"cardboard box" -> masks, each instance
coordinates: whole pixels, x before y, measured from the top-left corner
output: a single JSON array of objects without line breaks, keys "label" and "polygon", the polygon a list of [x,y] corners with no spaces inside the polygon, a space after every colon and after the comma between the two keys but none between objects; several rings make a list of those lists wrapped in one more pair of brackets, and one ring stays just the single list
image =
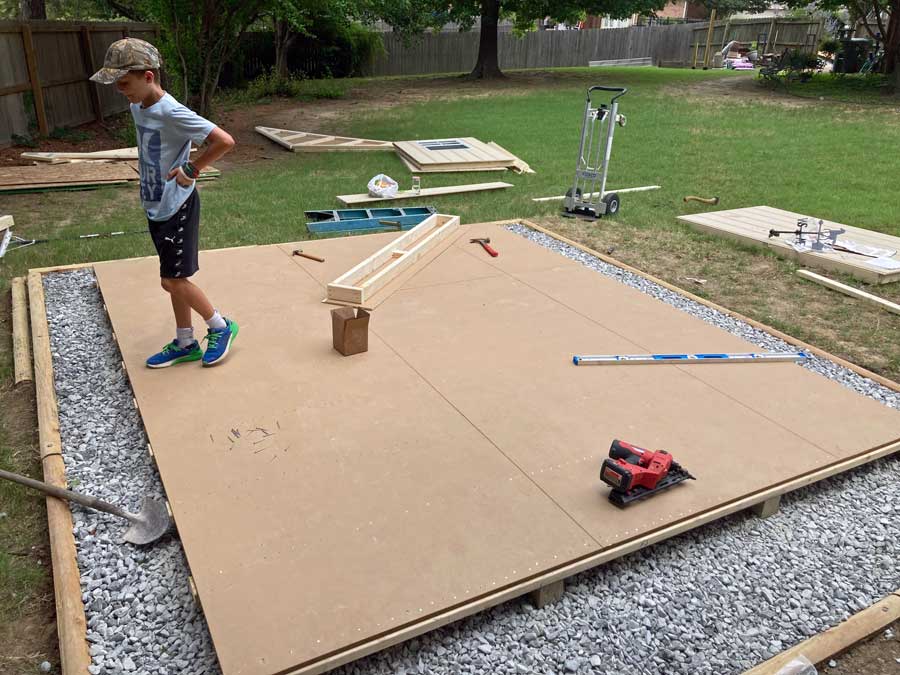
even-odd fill
[{"label": "cardboard box", "polygon": [[332,310],[333,345],[335,350],[345,356],[366,352],[368,348],[368,329],[370,313],[363,309],[351,307],[343,307]]}]

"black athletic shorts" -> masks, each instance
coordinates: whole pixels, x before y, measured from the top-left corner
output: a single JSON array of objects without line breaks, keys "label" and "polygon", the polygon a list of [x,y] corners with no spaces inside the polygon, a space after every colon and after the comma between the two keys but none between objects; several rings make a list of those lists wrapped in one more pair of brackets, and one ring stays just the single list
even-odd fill
[{"label": "black athletic shorts", "polygon": [[160,259],[160,276],[164,278],[184,278],[192,276],[199,270],[198,259],[200,203],[198,192],[195,188],[190,196],[173,216],[165,221],[153,221],[148,219],[149,231]]}]

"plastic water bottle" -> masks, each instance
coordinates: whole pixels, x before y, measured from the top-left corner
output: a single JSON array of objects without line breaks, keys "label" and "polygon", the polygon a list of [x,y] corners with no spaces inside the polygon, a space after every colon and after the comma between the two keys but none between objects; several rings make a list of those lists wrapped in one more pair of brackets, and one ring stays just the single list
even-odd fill
[{"label": "plastic water bottle", "polygon": [[412,190],[416,195],[420,194],[421,186],[420,176],[412,176]]}]

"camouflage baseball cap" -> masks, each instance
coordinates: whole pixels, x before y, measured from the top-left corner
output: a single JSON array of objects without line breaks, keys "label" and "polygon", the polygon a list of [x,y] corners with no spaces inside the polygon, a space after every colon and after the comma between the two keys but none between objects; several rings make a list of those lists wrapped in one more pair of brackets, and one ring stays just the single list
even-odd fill
[{"label": "camouflage baseball cap", "polygon": [[146,41],[135,38],[125,38],[112,43],[109,47],[106,54],[103,67],[92,76],[90,80],[104,84],[112,84],[130,70],[146,70],[159,69],[161,64],[159,52],[156,47]]}]

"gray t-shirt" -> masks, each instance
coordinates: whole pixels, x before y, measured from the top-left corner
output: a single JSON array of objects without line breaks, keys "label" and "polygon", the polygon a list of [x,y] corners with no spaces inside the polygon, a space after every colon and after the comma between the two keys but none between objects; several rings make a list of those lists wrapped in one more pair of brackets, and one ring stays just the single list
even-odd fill
[{"label": "gray t-shirt", "polygon": [[203,142],[216,125],[187,108],[166,92],[161,99],[145,109],[139,103],[130,105],[136,128],[137,134],[140,174],[140,192],[142,204],[150,221],[165,221],[173,216],[194,190],[193,182],[188,188],[178,185],[175,179],[166,179],[168,173],[188,160],[192,141],[198,145]]}]

